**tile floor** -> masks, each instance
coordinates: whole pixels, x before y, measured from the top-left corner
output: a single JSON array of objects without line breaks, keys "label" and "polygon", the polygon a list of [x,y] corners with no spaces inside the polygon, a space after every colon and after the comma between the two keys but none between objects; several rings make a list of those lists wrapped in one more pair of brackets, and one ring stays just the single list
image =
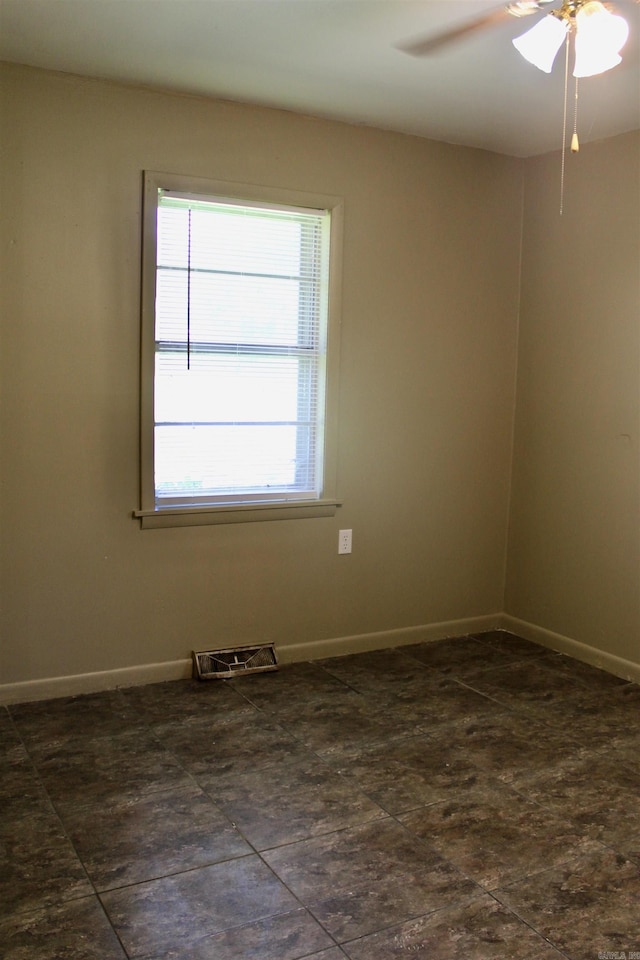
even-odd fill
[{"label": "tile floor", "polygon": [[0,851],[0,955],[6,960],[340,960],[549,960],[640,956],[640,688],[499,630],[472,636],[291,666],[226,682],[176,682],[0,708]]}]

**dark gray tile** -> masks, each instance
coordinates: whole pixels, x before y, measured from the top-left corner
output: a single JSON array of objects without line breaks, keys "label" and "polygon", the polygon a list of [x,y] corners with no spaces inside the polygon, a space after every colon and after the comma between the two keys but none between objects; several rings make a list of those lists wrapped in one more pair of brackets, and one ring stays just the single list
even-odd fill
[{"label": "dark gray tile", "polygon": [[0,942],[3,960],[128,960],[97,898],[92,896],[65,903],[9,916],[0,920]]},{"label": "dark gray tile", "polygon": [[636,708],[640,709],[640,684],[636,683],[628,683],[613,692],[614,697],[636,706]]},{"label": "dark gray tile", "polygon": [[6,706],[0,706],[0,763],[7,752],[11,750],[21,743],[17,730]]},{"label": "dark gray tile", "polygon": [[0,836],[3,832],[3,828],[13,829],[12,825],[15,818],[23,818],[30,812],[41,812],[50,808],[50,804],[33,764],[12,722],[5,710],[2,728],[0,750],[0,808],[2,815],[0,819]]},{"label": "dark gray tile", "polygon": [[365,696],[404,697],[416,690],[429,689],[433,681],[432,673],[415,659],[407,655],[400,649],[393,648],[340,657],[331,658],[319,661],[324,670]]},{"label": "dark gray tile", "polygon": [[423,722],[423,712],[417,707],[392,708],[386,703],[380,704],[346,688],[346,692],[334,693],[322,699],[279,706],[277,718],[297,739],[321,756],[331,756],[363,745],[394,740],[420,732]]},{"label": "dark gray tile", "polygon": [[233,688],[230,682],[222,680],[203,681],[188,679],[126,688],[120,692],[127,707],[137,713],[148,723],[166,723],[172,721],[181,721],[186,718],[195,717],[215,719],[227,714],[246,711],[248,708],[246,702]]},{"label": "dark gray tile", "polygon": [[552,815],[566,818],[593,838],[616,845],[622,836],[634,836],[638,830],[638,798],[640,794],[640,772],[622,763],[617,763],[606,753],[594,753],[557,762],[544,769],[528,773],[523,770],[513,779],[516,790],[540,805]]},{"label": "dark gray tile", "polygon": [[545,662],[550,668],[573,680],[577,681],[590,690],[606,695],[612,693],[615,689],[626,685],[629,682],[607,671],[561,654],[550,659]]},{"label": "dark gray tile", "polygon": [[16,733],[5,737],[0,754],[0,773],[8,772],[15,767],[20,768],[26,765],[31,766],[31,762],[25,747],[20,740]]},{"label": "dark gray tile", "polygon": [[488,895],[484,895],[463,906],[442,910],[343,945],[350,960],[392,960],[396,958],[411,958],[415,960],[507,960],[560,960],[563,956],[518,918]]},{"label": "dark gray tile", "polygon": [[334,693],[346,692],[345,685],[321,667],[321,661],[288,664],[281,666],[278,671],[241,677],[228,682],[239,695],[266,712],[276,712],[280,706],[288,707],[296,703],[306,703],[312,700],[321,699]]},{"label": "dark gray tile", "polygon": [[[337,946],[308,957],[308,960],[343,960],[347,956],[340,947]],[[303,959],[307,960],[307,958]]]},{"label": "dark gray tile", "polygon": [[549,656],[553,653],[549,648],[520,637],[508,631],[500,629],[471,634],[477,640],[518,659],[533,657]]},{"label": "dark gray tile", "polygon": [[472,789],[460,796],[413,811],[399,818],[404,825],[487,890],[562,863],[582,854],[603,849],[599,843],[588,838],[569,822],[550,815],[548,811],[523,797],[509,787],[494,783],[490,787]]},{"label": "dark gray tile", "polygon": [[635,730],[631,726],[626,737],[620,736],[610,743],[608,747],[602,749],[614,763],[622,765],[627,769],[630,776],[635,776],[640,777],[640,730]]},{"label": "dark gray tile", "polygon": [[473,762],[473,756],[460,754],[453,756],[445,739],[420,736],[394,742],[376,745],[336,758],[333,762],[337,771],[344,777],[356,785],[389,813],[395,814],[454,796],[487,779],[487,775]]},{"label": "dark gray tile", "polygon": [[382,926],[400,922],[457,902],[463,902],[477,894],[478,887],[427,846],[419,841],[394,820],[387,819],[289,845],[264,853],[264,858],[288,887],[309,909],[331,935],[341,942],[375,931]]},{"label": "dark gray tile", "polygon": [[[431,681],[415,694],[416,699],[410,701],[421,719],[421,725],[424,732],[433,732],[437,734],[438,728],[459,721],[471,721],[485,717],[503,717],[508,711],[507,707],[473,689],[468,685],[435,672],[431,670]],[[405,699],[409,700],[410,694],[408,692]],[[397,710],[402,709],[396,705]]]},{"label": "dark gray tile", "polygon": [[200,789],[194,785],[167,792],[156,792],[139,797],[98,805],[66,804],[60,807],[61,816],[76,850],[97,890],[101,891],[135,883],[245,855],[253,852],[226,817]]},{"label": "dark gray tile", "polygon": [[551,658],[530,659],[526,661],[520,661],[510,665],[476,675],[467,682],[474,689],[506,705],[515,709],[531,702],[546,703],[553,703],[582,693],[584,686],[576,677],[553,668]]},{"label": "dark gray tile", "polygon": [[129,957],[153,956],[173,948],[186,950],[206,937],[259,920],[294,911],[300,906],[292,895],[257,856],[251,856],[104,893],[101,898],[110,919]]},{"label": "dark gray tile", "polygon": [[30,819],[44,815],[49,816],[55,813],[49,796],[37,777],[28,768],[18,773],[14,771],[2,771],[0,785],[0,837],[11,837],[15,832],[20,830],[22,823],[28,823]]},{"label": "dark gray tile", "polygon": [[640,867],[608,850],[536,875],[494,892],[494,896],[551,942],[571,960],[589,960],[608,952],[627,956],[630,951],[640,951]]},{"label": "dark gray tile", "polygon": [[516,713],[507,713],[502,715],[485,717],[451,724],[434,734],[447,748],[452,761],[459,758],[475,765],[478,770],[505,782],[510,782],[523,773],[530,775],[540,770],[546,770],[549,766],[572,759],[579,755],[579,746],[566,731],[560,731]]},{"label": "dark gray tile", "polygon": [[[234,928],[198,941],[190,945],[173,948],[166,952],[154,955],[150,960],[227,960],[298,960],[309,957],[315,960],[333,960],[331,949],[323,949],[333,945],[331,938],[306,910],[300,909],[294,912],[272,917]],[[334,957],[345,957],[339,950]]]},{"label": "dark gray tile", "polygon": [[[383,651],[323,661],[327,668],[346,681],[350,675],[352,687],[366,699],[373,700],[375,707],[385,706],[394,712],[396,717],[410,716],[422,725],[431,728],[460,718],[505,712],[504,706],[495,702],[438,670],[431,669],[414,658],[395,650]],[[389,669],[384,672],[384,660],[389,656]]]},{"label": "dark gray tile", "polygon": [[7,913],[33,909],[39,906],[83,897],[93,892],[85,871],[54,812],[43,804],[36,808],[28,809],[24,816],[13,816],[10,820],[4,810],[0,838],[2,856],[0,860],[0,902]]},{"label": "dark gray tile", "polygon": [[626,858],[633,861],[640,866],[640,825],[637,830],[631,831],[622,827],[617,830],[617,837],[615,828],[610,828],[606,830],[607,839],[606,840],[607,845]]},{"label": "dark gray tile", "polygon": [[353,785],[311,753],[299,748],[290,755],[273,759],[267,757],[257,758],[252,770],[221,775],[200,776],[199,781],[255,848],[261,850],[350,826],[384,816],[382,809]]},{"label": "dark gray tile", "polygon": [[68,742],[52,748],[36,760],[37,770],[54,802],[76,801],[93,802],[108,802],[113,799],[128,796],[138,796],[172,787],[187,785],[190,781],[185,771],[177,761],[158,741],[153,735],[143,730],[124,733],[111,737],[85,738]]},{"label": "dark gray tile", "polygon": [[[308,960],[343,960],[347,956],[340,947],[336,946],[322,951],[319,953],[308,956]],[[303,959],[307,960],[307,958]]]},{"label": "dark gray tile", "polygon": [[463,637],[411,645],[403,648],[406,654],[414,658],[423,664],[444,674],[461,679],[465,679],[517,661],[517,657],[500,649],[482,643],[472,637]]},{"label": "dark gray tile", "polygon": [[14,802],[27,802],[36,795],[40,795],[42,791],[36,771],[23,745],[18,741],[5,749],[0,759],[0,800],[4,814],[7,804]]},{"label": "dark gray tile", "polygon": [[203,775],[214,776],[253,770],[257,758],[287,756],[299,747],[299,742],[285,730],[282,724],[270,716],[252,708],[249,713],[226,715],[218,720],[196,718],[155,727],[159,740],[174,757],[195,777]]},{"label": "dark gray tile", "polygon": [[579,744],[586,747],[620,747],[628,744],[640,756],[640,725],[638,721],[640,701],[634,702],[633,696],[625,697],[622,691],[617,688],[606,693],[596,692],[585,687],[581,693],[568,699],[552,703],[528,703],[523,713],[558,730],[565,730],[569,736]]},{"label": "dark gray tile", "polygon": [[72,741],[85,738],[108,737],[125,733],[143,727],[143,721],[125,701],[119,691],[115,690],[74,697],[12,705],[10,711],[17,728],[29,750],[35,757],[46,755]]},{"label": "dark gray tile", "polygon": [[[426,956],[431,960],[557,960],[557,951],[541,939],[546,928],[487,900],[480,887],[520,896],[525,909],[550,923],[566,947],[573,926],[595,932],[590,955],[579,936],[561,955],[572,960],[613,949],[604,934],[625,924],[638,892],[629,870],[640,870],[640,826],[636,810],[640,787],[640,688],[501,631],[416,647],[440,665],[419,662],[405,647],[314,663],[289,665],[276,672],[205,683],[182,681],[0,709],[0,837],[7,841],[0,882],[10,916],[0,928],[0,952],[14,960],[123,960],[124,953],[94,898],[82,862],[86,863],[131,957],[147,960],[284,960]],[[599,911],[613,917],[613,927],[598,929]],[[264,860],[249,853],[248,840],[263,852]],[[293,893],[265,866],[268,859]],[[601,857],[608,868],[584,867]]]}]

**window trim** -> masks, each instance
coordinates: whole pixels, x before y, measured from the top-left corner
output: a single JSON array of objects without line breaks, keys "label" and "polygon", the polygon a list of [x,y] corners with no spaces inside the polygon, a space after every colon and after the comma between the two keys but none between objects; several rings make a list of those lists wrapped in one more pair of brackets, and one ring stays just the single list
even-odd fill
[{"label": "window trim", "polygon": [[[343,200],[334,196],[304,193],[272,187],[190,177],[146,170],[143,176],[140,387],[140,508],[132,514],[140,521],[142,529],[153,528],[333,516],[341,501],[336,497],[339,352],[343,215]],[[247,503],[240,500],[217,504],[164,505],[156,502],[154,476],[154,385],[155,363],[155,304],[158,190],[167,190],[270,205],[327,210],[331,211],[325,397],[323,483],[319,499],[298,499],[290,494],[280,499]]]}]

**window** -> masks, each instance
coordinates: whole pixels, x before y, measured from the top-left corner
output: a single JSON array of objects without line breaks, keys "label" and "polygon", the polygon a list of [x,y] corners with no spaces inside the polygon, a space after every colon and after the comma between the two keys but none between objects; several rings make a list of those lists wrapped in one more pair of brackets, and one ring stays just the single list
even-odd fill
[{"label": "window", "polygon": [[328,515],[335,513],[335,465],[338,267],[342,205],[336,199],[146,173],[144,204],[142,317],[141,509],[135,512],[145,527]]}]

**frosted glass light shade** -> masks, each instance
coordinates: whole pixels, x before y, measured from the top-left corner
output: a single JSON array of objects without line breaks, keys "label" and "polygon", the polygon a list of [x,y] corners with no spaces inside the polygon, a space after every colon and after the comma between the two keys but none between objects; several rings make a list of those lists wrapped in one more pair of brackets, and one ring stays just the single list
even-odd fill
[{"label": "frosted glass light shade", "polygon": [[597,0],[590,0],[578,10],[576,17],[575,64],[573,73],[575,77],[587,77],[602,73],[621,63],[619,52],[628,38],[629,28],[627,22],[621,17],[611,13]]},{"label": "frosted glass light shade", "polygon": [[565,21],[552,15],[547,15],[532,28],[520,36],[512,40],[513,44],[523,57],[542,71],[550,73],[556,56],[566,36],[568,26]]}]

